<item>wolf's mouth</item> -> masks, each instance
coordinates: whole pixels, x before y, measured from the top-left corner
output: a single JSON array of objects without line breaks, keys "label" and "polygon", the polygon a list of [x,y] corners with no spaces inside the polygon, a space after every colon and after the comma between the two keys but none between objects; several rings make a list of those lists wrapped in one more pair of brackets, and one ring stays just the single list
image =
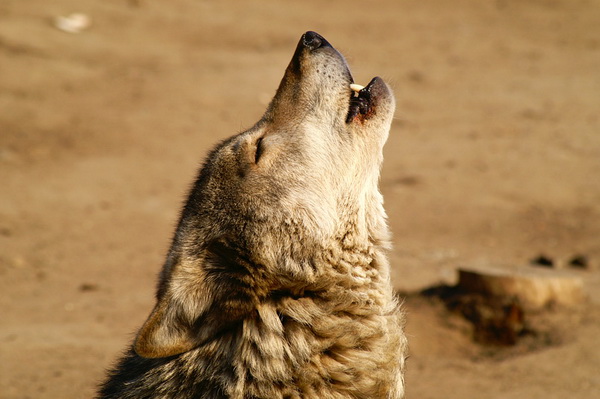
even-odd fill
[{"label": "wolf's mouth", "polygon": [[348,113],[346,119],[346,123],[350,123],[356,119],[363,121],[368,118],[373,114],[376,101],[372,94],[372,89],[378,80],[382,80],[378,77],[374,77],[365,88],[356,84],[350,84],[351,92]]}]

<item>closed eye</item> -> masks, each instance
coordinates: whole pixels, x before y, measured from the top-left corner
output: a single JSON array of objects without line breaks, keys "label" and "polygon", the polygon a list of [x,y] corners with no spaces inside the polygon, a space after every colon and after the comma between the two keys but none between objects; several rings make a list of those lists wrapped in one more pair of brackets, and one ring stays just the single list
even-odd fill
[{"label": "closed eye", "polygon": [[263,152],[263,148],[262,143],[263,137],[261,137],[256,141],[255,158],[255,163],[259,163],[258,162]]}]

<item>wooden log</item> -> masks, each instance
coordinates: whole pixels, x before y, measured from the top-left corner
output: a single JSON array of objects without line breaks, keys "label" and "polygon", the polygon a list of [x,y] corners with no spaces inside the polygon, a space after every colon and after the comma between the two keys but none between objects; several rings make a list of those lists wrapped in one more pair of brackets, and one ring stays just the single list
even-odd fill
[{"label": "wooden log", "polygon": [[468,292],[474,292],[489,295],[517,298],[525,307],[537,308],[552,304],[571,306],[582,302],[585,298],[582,279],[574,274],[563,271],[534,268],[505,269],[486,266],[473,268],[460,268],[458,286]]}]

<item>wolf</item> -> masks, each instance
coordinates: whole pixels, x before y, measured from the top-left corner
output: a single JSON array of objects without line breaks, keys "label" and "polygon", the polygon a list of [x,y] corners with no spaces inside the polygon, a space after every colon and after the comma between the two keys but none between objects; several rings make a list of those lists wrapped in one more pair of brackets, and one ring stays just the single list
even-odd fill
[{"label": "wolf", "polygon": [[100,387],[97,398],[262,399],[403,398],[404,390],[403,376],[407,345],[403,329],[405,316],[391,287],[387,254],[390,238],[378,183],[384,144],[388,135],[396,104],[389,86],[377,76],[365,87],[356,87],[344,57],[318,33],[306,32],[301,38],[279,86],[263,117],[251,128],[222,142],[209,154],[185,203],[166,261],[160,274],[155,306],[127,352]]}]

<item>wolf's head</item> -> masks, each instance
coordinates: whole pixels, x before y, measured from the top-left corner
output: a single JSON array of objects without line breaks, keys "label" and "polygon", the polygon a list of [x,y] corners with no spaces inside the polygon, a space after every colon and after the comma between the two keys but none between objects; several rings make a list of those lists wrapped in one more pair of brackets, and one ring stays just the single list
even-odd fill
[{"label": "wolf's head", "polygon": [[364,248],[384,242],[387,236],[382,200],[377,185],[382,158],[382,149],[387,137],[394,110],[394,101],[391,91],[381,78],[375,78],[357,93],[350,88],[353,80],[343,56],[316,32],[307,32],[302,36],[275,96],[262,119],[252,128],[223,142],[212,151],[201,171],[184,209],[159,285],[157,305],[138,335],[135,348],[142,357],[164,357],[188,351],[235,325],[275,292],[296,294],[312,284],[314,290],[319,285],[319,271],[315,259],[333,245]]}]

